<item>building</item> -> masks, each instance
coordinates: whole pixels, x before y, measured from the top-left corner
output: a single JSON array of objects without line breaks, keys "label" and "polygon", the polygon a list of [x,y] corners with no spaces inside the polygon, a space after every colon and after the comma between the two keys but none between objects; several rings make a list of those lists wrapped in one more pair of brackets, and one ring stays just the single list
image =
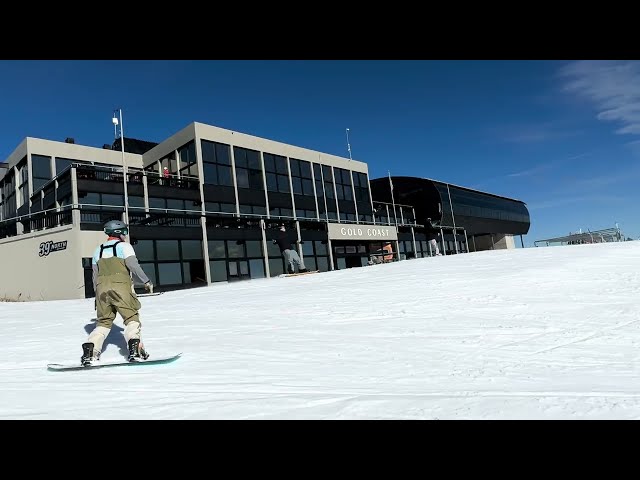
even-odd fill
[{"label": "building", "polygon": [[[142,267],[159,291],[202,286],[217,282],[273,277],[285,273],[285,265],[277,246],[270,241],[282,223],[299,238],[301,255],[308,269],[327,271],[368,265],[386,260],[399,260],[436,254],[427,240],[440,228],[448,228],[447,216],[430,214],[431,224],[422,223],[434,197],[403,195],[403,179],[395,178],[395,202],[385,197],[383,185],[388,179],[369,180],[368,164],[204,124],[193,123],[160,143],[125,138],[123,153],[119,139],[100,148],[78,145],[71,139],[61,142],[27,137],[6,160],[7,169],[0,180],[0,260],[4,268],[0,280],[0,297],[40,300],[94,297],[91,279],[91,257],[96,246],[105,239],[102,228],[109,219],[129,220],[130,236]],[[475,237],[503,231],[494,227],[480,228],[486,217],[470,215],[480,226]],[[125,191],[123,159],[128,171]],[[458,252],[466,251],[466,241],[459,244]],[[523,230],[529,214],[517,224]],[[455,248],[443,247],[444,253],[455,253]],[[463,222],[455,228],[471,228]]]},{"label": "building", "polygon": [[[421,226],[410,230],[399,226],[398,235],[408,250],[411,245],[409,236],[412,234],[421,240],[436,240],[444,255],[495,249],[515,248],[514,236],[519,236],[523,247],[522,235],[528,233],[530,226],[530,217],[525,203],[518,200],[430,179],[402,176],[374,179],[370,182],[373,199],[386,201],[388,213],[384,215],[393,215],[394,209],[388,204],[396,202],[395,217],[403,224],[409,214],[410,223]],[[404,204],[413,206],[413,211],[409,212],[410,208]]]}]

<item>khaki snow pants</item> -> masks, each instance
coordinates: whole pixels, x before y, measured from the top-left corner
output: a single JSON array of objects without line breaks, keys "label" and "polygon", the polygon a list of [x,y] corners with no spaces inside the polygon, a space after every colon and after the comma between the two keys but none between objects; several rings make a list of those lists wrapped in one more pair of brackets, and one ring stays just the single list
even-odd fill
[{"label": "khaki snow pants", "polygon": [[117,312],[121,315],[124,321],[125,328],[124,333],[125,340],[128,345],[130,339],[135,338],[140,339],[141,335],[141,325],[138,311],[142,306],[133,292],[130,284],[122,282],[112,283],[103,281],[97,286],[96,297],[97,323],[96,326],[89,336],[87,341],[94,344],[94,351],[98,354],[102,351],[103,345],[111,329]]},{"label": "khaki snow pants", "polygon": [[123,318],[125,326],[132,321],[140,323],[139,314],[139,310],[141,306],[140,302],[131,289],[131,285],[127,283],[105,282],[104,281],[97,286],[96,298],[97,314],[97,325],[111,328],[117,312]]}]

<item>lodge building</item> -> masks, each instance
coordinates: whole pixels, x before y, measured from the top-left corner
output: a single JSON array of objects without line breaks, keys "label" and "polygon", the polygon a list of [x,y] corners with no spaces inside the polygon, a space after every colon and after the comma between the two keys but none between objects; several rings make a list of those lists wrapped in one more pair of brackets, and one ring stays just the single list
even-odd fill
[{"label": "lodge building", "polygon": [[0,297],[40,300],[94,297],[91,279],[91,257],[96,246],[106,238],[101,228],[111,218],[129,222],[130,238],[142,267],[159,291],[204,286],[214,283],[276,277],[286,271],[279,249],[271,241],[281,223],[300,241],[299,251],[308,269],[326,272],[378,263],[499,248],[514,248],[514,236],[528,233],[529,215],[524,202],[427,179],[408,177],[370,179],[366,163],[195,122],[160,143],[125,138],[99,148],[75,144],[74,140],[56,141],[26,137],[6,160],[0,174]]}]

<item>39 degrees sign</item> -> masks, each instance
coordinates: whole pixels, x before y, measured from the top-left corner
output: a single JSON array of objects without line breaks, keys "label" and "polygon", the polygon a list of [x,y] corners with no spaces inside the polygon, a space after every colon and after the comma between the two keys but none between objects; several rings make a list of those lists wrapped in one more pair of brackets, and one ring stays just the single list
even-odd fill
[{"label": "39 degrees sign", "polygon": [[40,243],[39,248],[39,257],[48,256],[50,253],[66,249],[68,241],[52,242],[54,241],[49,241]]}]

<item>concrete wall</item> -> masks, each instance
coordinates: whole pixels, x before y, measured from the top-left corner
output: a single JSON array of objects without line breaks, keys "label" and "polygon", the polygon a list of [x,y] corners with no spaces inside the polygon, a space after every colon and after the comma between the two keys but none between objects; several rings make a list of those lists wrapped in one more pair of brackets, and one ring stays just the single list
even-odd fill
[{"label": "concrete wall", "polygon": [[495,241],[494,249],[515,249],[515,243],[513,235],[501,234],[494,234],[494,243]]},{"label": "concrete wall", "polygon": [[491,235],[474,236],[473,239],[469,236],[469,247],[470,251],[474,251],[474,240],[475,242],[475,251],[506,249],[511,249],[515,248],[515,241],[513,235],[501,234],[493,234],[493,242]]},{"label": "concrete wall", "polygon": [[[0,240],[0,298],[8,298],[24,300],[54,300],[80,298],[85,298],[83,272],[81,261],[78,230],[69,225],[48,230]],[[66,248],[46,253],[45,247],[50,242],[66,242]]]},{"label": "concrete wall", "polygon": [[[19,299],[23,301],[78,299],[85,298],[84,270],[81,259],[92,257],[96,247],[107,240],[107,236],[101,231],[82,231],[69,225],[0,240],[0,298]],[[66,241],[66,249],[46,252],[45,246],[48,241],[54,243]]]}]

